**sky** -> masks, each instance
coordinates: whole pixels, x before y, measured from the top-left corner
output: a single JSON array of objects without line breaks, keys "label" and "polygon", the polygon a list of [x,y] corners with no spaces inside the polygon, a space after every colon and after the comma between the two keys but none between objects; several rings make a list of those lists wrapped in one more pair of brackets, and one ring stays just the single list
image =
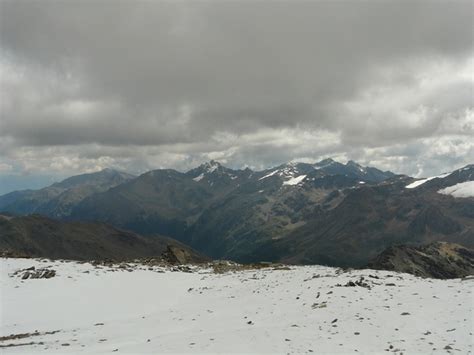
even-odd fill
[{"label": "sky", "polygon": [[110,167],[136,174],[156,168],[173,168],[183,171],[212,159],[234,168],[248,167],[261,169],[289,161],[316,161],[329,157],[342,162],[352,159],[362,164],[413,176],[430,176],[455,169],[474,162],[474,117],[473,98],[474,66],[473,1],[172,1],[14,1],[0,0],[0,194],[18,188],[37,187],[67,176]]}]

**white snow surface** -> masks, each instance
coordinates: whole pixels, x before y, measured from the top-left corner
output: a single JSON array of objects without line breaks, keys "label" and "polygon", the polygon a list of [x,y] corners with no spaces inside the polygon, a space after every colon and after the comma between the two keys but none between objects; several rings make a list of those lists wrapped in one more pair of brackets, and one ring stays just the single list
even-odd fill
[{"label": "white snow surface", "polygon": [[[113,353],[222,353],[283,353],[366,354],[370,353],[445,354],[450,347],[452,353],[466,354],[473,352],[473,279],[436,280],[419,278],[406,274],[370,270],[344,271],[340,269],[318,266],[303,266],[277,270],[272,268],[215,274],[209,269],[195,269],[193,273],[176,272],[158,267],[136,266],[125,269],[93,266],[88,263],[45,261],[33,259],[0,259],[1,286],[0,341],[2,353]],[[52,267],[58,274],[50,279],[22,279],[11,276],[12,272],[32,266]],[[372,287],[338,287],[363,276]],[[9,335],[36,332],[36,335],[15,339],[3,338]]]},{"label": "white snow surface", "polygon": [[274,175],[278,173],[279,171],[280,170],[275,170],[266,175],[260,178],[259,177],[259,181],[265,179]]},{"label": "white snow surface", "polygon": [[211,173],[215,171],[215,170],[219,168],[220,164],[218,162],[212,161],[210,162],[205,163],[204,168],[205,168],[207,173]]},{"label": "white snow surface", "polygon": [[194,178],[192,179],[197,182],[201,181],[204,177],[204,174],[203,173],[198,176]]},{"label": "white snow surface", "polygon": [[444,194],[451,195],[457,198],[459,198],[474,197],[474,181],[468,181],[460,183],[447,187],[438,191],[438,193]]},{"label": "white snow surface", "polygon": [[272,176],[277,175],[287,180],[283,181],[283,185],[287,185],[292,186],[296,185],[303,181],[306,177],[306,175],[301,175],[295,176],[300,173],[298,171],[294,164],[287,164],[286,166],[280,169],[277,169],[272,171],[259,179],[260,180],[262,180]]},{"label": "white snow surface", "polygon": [[433,179],[438,178],[443,178],[448,176],[452,173],[447,173],[437,176],[426,178],[418,180],[404,187],[410,189],[415,188]]},{"label": "white snow surface", "polygon": [[290,178],[289,180],[283,182],[283,185],[288,185],[293,186],[298,184],[303,181],[306,177],[306,175],[301,175],[299,176]]}]

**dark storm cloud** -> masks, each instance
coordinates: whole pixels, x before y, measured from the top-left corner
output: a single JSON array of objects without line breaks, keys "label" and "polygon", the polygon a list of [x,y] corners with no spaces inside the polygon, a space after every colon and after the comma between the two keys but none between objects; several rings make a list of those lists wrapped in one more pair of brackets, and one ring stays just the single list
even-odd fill
[{"label": "dark storm cloud", "polygon": [[[472,106],[473,64],[472,1],[428,1],[249,2],[68,1],[1,1],[0,5],[1,85],[1,110],[0,131],[3,171],[12,170],[12,161],[22,161],[20,169],[35,171],[45,163],[33,163],[46,154],[53,154],[51,169],[74,171],[112,165],[134,170],[166,165],[183,169],[202,160],[215,157],[235,166],[246,164],[261,167],[291,159],[335,156],[344,159],[353,158],[411,174],[426,174],[472,160],[473,145],[469,143],[474,133]],[[433,165],[424,162],[428,159],[438,162]]]}]

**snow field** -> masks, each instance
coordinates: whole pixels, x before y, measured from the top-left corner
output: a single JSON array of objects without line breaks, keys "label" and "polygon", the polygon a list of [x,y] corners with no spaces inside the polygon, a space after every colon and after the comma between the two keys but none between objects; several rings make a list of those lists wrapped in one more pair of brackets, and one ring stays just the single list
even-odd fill
[{"label": "snow field", "polygon": [[[0,341],[2,353],[37,353],[41,352],[74,353],[327,353],[472,353],[473,311],[473,279],[439,280],[417,278],[411,275],[369,270],[343,272],[339,269],[317,266],[301,266],[283,270],[264,269],[215,274],[209,269],[197,269],[192,273],[176,272],[158,267],[134,266],[127,269],[96,267],[86,263],[13,259],[1,259],[0,337],[39,331],[39,335]],[[41,267],[49,266],[57,271],[57,276],[50,279],[22,279],[10,276],[14,271],[32,266]],[[361,278],[372,288],[338,286]]]}]

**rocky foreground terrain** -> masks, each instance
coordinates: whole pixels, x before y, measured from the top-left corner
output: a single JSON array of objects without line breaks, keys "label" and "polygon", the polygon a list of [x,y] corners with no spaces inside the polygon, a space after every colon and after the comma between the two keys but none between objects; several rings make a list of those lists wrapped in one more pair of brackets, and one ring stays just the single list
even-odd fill
[{"label": "rocky foreground terrain", "polygon": [[220,262],[199,266],[176,266],[163,264],[95,263],[33,259],[1,258],[0,263],[1,281],[0,345],[2,353],[30,353],[45,352],[68,353],[163,353],[167,352],[190,353],[415,353],[467,354],[473,352],[473,297],[474,279],[470,277],[447,280],[425,279],[404,273],[370,270],[347,270],[318,266],[286,266],[282,265],[248,266]]}]

